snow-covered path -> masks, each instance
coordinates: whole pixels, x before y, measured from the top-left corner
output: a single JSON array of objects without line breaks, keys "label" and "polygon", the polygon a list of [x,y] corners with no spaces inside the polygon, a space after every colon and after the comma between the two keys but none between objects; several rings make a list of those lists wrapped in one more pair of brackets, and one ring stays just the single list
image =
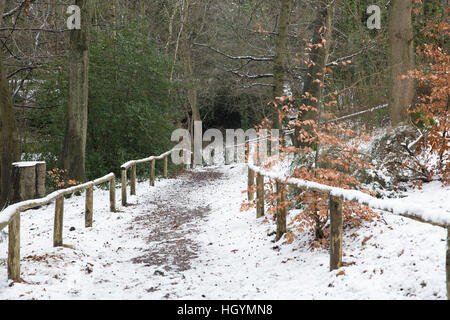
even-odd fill
[{"label": "snow-covered path", "polygon": [[[147,181],[138,185],[137,196],[130,198],[131,207],[120,208],[120,213],[110,213],[108,209],[108,191],[96,190],[94,197],[94,228],[84,229],[84,197],[74,197],[65,201],[65,217],[64,242],[74,248],[52,248],[53,205],[23,214],[22,223],[22,276],[27,283],[10,284],[6,279],[6,241],[0,244],[0,299],[294,299],[446,299],[445,276],[445,230],[392,215],[383,215],[384,221],[363,226],[358,230],[345,232],[344,249],[346,267],[330,273],[328,269],[329,255],[325,250],[311,251],[306,243],[311,239],[306,235],[290,245],[272,243],[273,237],[267,235],[275,229],[274,222],[256,221],[254,210],[241,212],[240,207],[245,197],[247,170],[244,165],[199,169],[175,179],[157,181],[155,188],[149,188]],[[414,191],[404,200],[446,208],[449,204],[450,190],[431,184],[422,191]]]}]

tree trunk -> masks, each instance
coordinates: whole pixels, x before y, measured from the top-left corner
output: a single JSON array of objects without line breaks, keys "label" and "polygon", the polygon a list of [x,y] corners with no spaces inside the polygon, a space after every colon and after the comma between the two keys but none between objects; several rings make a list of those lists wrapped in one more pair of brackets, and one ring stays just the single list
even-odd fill
[{"label": "tree trunk", "polygon": [[192,125],[192,129],[195,121],[201,121],[200,113],[198,105],[197,91],[196,84],[193,83],[194,77],[194,73],[192,65],[192,48],[190,36],[187,30],[186,24],[188,23],[189,17],[190,1],[186,1],[183,9],[182,28],[183,49],[184,53],[183,59],[184,71],[185,80],[188,82],[187,95],[189,105],[192,112],[192,117],[191,121]]},{"label": "tree trunk", "polygon": [[[0,48],[0,170],[0,210],[7,204],[10,191],[12,163],[16,161],[20,160],[19,143],[18,133],[16,125],[16,121],[8,81],[6,75],[6,71],[3,65],[2,48]],[[0,27],[2,24],[2,18],[6,2],[5,0],[0,0]]]},{"label": "tree trunk", "polygon": [[63,159],[63,168],[67,170],[70,178],[79,181],[86,181],[85,166],[85,160],[87,129],[88,105],[88,87],[89,65],[89,49],[88,44],[90,29],[93,4],[93,1],[83,0],[75,0],[76,4],[81,8],[81,30],[74,30],[70,31],[70,36],[69,81],[69,92],[68,103],[66,111],[66,131],[64,140]]},{"label": "tree trunk", "polygon": [[390,115],[392,126],[395,127],[403,122],[407,122],[408,118],[408,108],[412,103],[415,92],[415,83],[414,79],[399,79],[398,76],[405,75],[410,70],[415,69],[414,45],[412,23],[412,16],[413,0],[403,0],[401,1],[393,1],[390,13],[389,24],[390,60],[392,82],[390,104]]},{"label": "tree trunk", "polygon": [[[287,55],[288,35],[289,20],[290,14],[291,0],[281,0],[280,18],[278,24],[278,34],[276,48],[276,52],[273,69],[274,79],[273,99],[275,103],[277,102],[276,98],[284,95],[284,91],[286,68]],[[281,125],[279,115],[279,109],[276,107],[273,108],[272,123],[272,129],[281,129]]]},{"label": "tree trunk", "polygon": [[196,84],[193,83],[194,77],[192,66],[191,55],[191,51],[192,49],[188,42],[187,38],[185,41],[185,50],[184,54],[185,54],[184,60],[185,74],[185,80],[189,82],[188,85],[187,94],[188,102],[190,106],[192,113],[192,120],[191,118],[192,125],[196,121],[201,121],[200,110],[199,112]]},{"label": "tree trunk", "polygon": [[[187,26],[189,19],[190,0],[186,0],[183,7],[182,12],[182,24],[180,27],[180,35],[182,39],[182,48],[183,50],[182,61],[184,68],[184,79],[187,84],[187,102],[189,106],[187,110],[191,109],[192,115],[190,118],[188,114],[189,121],[188,125],[191,135],[191,144],[194,145],[195,125],[194,125],[196,121],[201,121],[200,111],[198,104],[198,91],[196,86],[195,79],[194,71],[192,65],[192,45],[191,34],[188,33]],[[196,167],[194,161],[191,161],[192,167]]]},{"label": "tree trunk", "polygon": [[[303,99],[302,102],[306,105],[316,109],[318,111],[307,111],[301,116],[302,120],[314,120],[319,121],[320,114],[323,97],[323,88],[321,85],[325,80],[325,73],[323,69],[325,68],[328,62],[332,37],[332,30],[334,14],[334,10],[337,0],[322,0],[317,2],[317,12],[316,19],[313,25],[314,34],[313,35],[312,44],[314,45],[322,43],[321,47],[313,47],[311,53],[310,57],[312,64],[309,68],[304,83],[303,94],[308,93],[318,100]],[[302,144],[296,138],[294,144],[298,147]],[[299,129],[297,126],[296,131],[296,137],[298,136]],[[315,82],[316,78],[321,81],[321,83]]]}]

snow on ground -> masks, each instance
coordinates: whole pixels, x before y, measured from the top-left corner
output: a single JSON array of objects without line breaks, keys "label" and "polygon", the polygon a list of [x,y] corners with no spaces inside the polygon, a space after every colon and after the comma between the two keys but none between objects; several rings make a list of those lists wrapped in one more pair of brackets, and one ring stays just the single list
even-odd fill
[{"label": "snow on ground", "polygon": [[[94,196],[94,227],[84,229],[84,196],[65,200],[64,242],[74,248],[52,248],[52,241],[54,204],[22,214],[22,276],[26,283],[14,283],[11,287],[7,277],[6,262],[7,242],[0,243],[0,299],[446,299],[445,266],[446,230],[388,214],[383,214],[383,220],[373,224],[366,224],[358,230],[346,230],[344,240],[344,261],[347,266],[329,273],[329,256],[326,250],[311,250],[308,245],[310,239],[307,234],[289,245],[272,242],[273,237],[267,234],[275,230],[275,223],[256,219],[255,210],[241,212],[240,207],[246,195],[242,191],[246,188],[247,170],[245,165],[198,169],[197,172],[218,172],[224,174],[220,178],[195,184],[188,176],[158,181],[155,188],[150,188],[147,181],[138,185],[137,196],[128,200],[135,205],[120,209],[120,213],[110,213],[108,209],[108,191],[96,190]],[[204,215],[197,216],[176,227],[172,241],[178,241],[184,249],[191,252],[186,270],[169,267],[177,262],[164,258],[133,264],[134,259],[150,253],[171,255],[173,250],[161,250],[170,244],[152,237],[157,230],[169,230],[174,218],[163,220],[167,208],[187,208],[179,214],[189,214],[199,207],[208,209]],[[404,202],[419,204],[431,209],[442,209],[450,207],[450,188],[444,188],[436,182],[424,186],[423,190],[409,191]],[[159,207],[163,201],[168,201],[167,207]],[[151,219],[152,215],[161,215],[160,219]]]}]

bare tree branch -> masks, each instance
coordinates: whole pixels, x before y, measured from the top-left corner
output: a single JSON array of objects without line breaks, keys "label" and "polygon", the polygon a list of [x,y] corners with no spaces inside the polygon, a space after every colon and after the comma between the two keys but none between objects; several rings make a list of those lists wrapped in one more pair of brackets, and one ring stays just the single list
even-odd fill
[{"label": "bare tree branch", "polygon": [[257,74],[253,75],[246,73],[248,74],[241,74],[236,71],[232,70],[227,70],[227,72],[230,72],[237,76],[241,78],[254,79],[271,78],[275,77],[274,76],[273,74]]},{"label": "bare tree branch", "polygon": [[57,30],[53,29],[37,28],[23,28],[7,27],[3,27],[5,28],[0,28],[0,31],[29,31],[42,32],[57,33],[61,33],[65,32],[70,31],[69,29],[65,29]]},{"label": "bare tree branch", "polygon": [[261,87],[272,87],[273,89],[274,85],[273,84],[265,83],[251,83],[253,84],[246,85],[241,87],[241,88],[246,89],[247,89],[260,86]]},{"label": "bare tree branch", "polygon": [[217,49],[206,44],[194,43],[195,46],[205,47],[230,59],[235,60],[242,60],[261,61],[265,62],[272,61],[273,61],[274,57],[275,56],[261,56],[259,57],[247,55],[245,56],[233,56],[223,52]]},{"label": "bare tree branch", "polygon": [[32,70],[38,68],[37,66],[25,66],[27,67],[23,67],[15,71],[7,76],[7,79],[9,79],[16,75],[17,74],[23,71],[30,70]]},{"label": "bare tree branch", "polygon": [[10,10],[10,11],[3,14],[3,18],[5,18],[11,16],[23,8],[27,3],[30,4],[36,1],[37,0],[22,0],[22,2],[16,7]]}]

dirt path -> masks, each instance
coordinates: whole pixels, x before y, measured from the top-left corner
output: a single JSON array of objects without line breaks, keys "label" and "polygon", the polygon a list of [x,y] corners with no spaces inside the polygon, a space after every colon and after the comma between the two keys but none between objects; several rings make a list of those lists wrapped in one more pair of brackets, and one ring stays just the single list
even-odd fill
[{"label": "dirt path", "polygon": [[[162,270],[156,272],[163,276],[165,272],[182,272],[190,269],[192,260],[198,257],[198,243],[194,240],[198,230],[198,224],[211,210],[209,205],[194,203],[195,194],[212,183],[223,178],[223,173],[208,169],[204,171],[187,172],[179,176],[175,186],[163,193],[158,193],[155,198],[148,200],[139,206],[144,210],[135,218],[134,223],[140,228],[146,228],[148,232],[147,242],[149,246],[143,255],[132,259],[133,263],[142,264],[149,267],[155,266]],[[149,210],[145,208],[155,208]]]}]

